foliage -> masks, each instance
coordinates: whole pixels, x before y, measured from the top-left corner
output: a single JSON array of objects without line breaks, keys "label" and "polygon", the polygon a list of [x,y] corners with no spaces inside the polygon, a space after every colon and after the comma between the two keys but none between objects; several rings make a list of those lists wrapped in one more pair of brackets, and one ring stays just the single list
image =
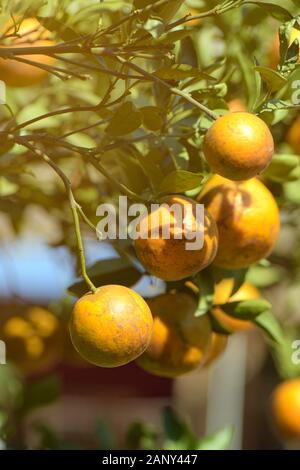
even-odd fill
[{"label": "foliage", "polygon": [[[182,0],[114,0],[107,2],[76,0],[27,1],[3,0],[0,9],[0,26],[3,32],[7,21],[12,15],[17,26],[22,17],[36,17],[52,34],[55,44],[43,52],[56,59],[55,66],[48,66],[49,78],[40,84],[29,88],[7,88],[7,104],[0,107],[0,212],[7,215],[16,234],[21,233],[29,206],[41,209],[56,223],[57,231],[48,235],[48,242],[54,246],[65,245],[77,256],[84,282],[79,281],[69,288],[71,292],[81,296],[88,288],[110,283],[133,286],[144,273],[131,247],[118,240],[113,243],[120,259],[100,261],[86,271],[81,231],[86,236],[102,237],[96,230],[96,208],[102,202],[117,203],[118,195],[125,194],[133,201],[149,203],[164,195],[180,193],[195,197],[211,173],[202,151],[203,136],[215,118],[227,112],[230,100],[242,97],[248,110],[259,115],[272,129],[276,145],[276,153],[263,178],[280,206],[284,232],[291,230],[293,249],[285,251],[280,243],[270,258],[249,269],[232,272],[208,269],[195,279],[203,288],[196,315],[208,313],[213,305],[213,284],[220,277],[233,276],[235,281],[234,292],[246,278],[265,288],[287,282],[290,287],[298,285],[300,273],[299,228],[300,181],[299,158],[285,140],[287,130],[297,115],[299,104],[295,104],[293,83],[300,79],[299,40],[288,42],[292,28],[300,30],[298,1],[202,0],[197,3],[199,24],[194,25],[188,8],[194,3]],[[225,312],[235,317],[251,320],[264,331],[278,362],[282,378],[294,374],[282,359],[288,335],[271,312],[271,305],[264,299],[221,305]],[[231,433],[226,430],[206,441],[197,441],[188,428],[166,411],[164,448],[203,448],[226,447]],[[55,379],[28,389],[19,413],[24,413],[33,406],[44,405],[35,398],[47,391],[45,401],[54,399],[58,395]],[[151,447],[155,435],[140,424],[131,429],[129,437]],[[277,33],[280,45],[278,67],[271,67],[271,40]],[[27,52],[0,47],[0,58],[23,60]],[[13,377],[9,400],[17,400],[23,384]],[[212,318],[214,331],[224,333],[222,327]],[[55,440],[50,431],[43,428],[44,439]],[[299,320],[291,328],[293,337],[298,336]],[[54,172],[44,171],[47,164]],[[175,287],[184,289],[184,282]],[[5,42],[5,31],[0,41]],[[6,421],[0,417],[0,425]]]}]

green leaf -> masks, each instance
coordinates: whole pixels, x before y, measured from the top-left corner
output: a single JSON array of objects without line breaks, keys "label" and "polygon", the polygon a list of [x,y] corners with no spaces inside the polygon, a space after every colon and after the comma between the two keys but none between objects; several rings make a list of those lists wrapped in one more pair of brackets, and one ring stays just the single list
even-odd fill
[{"label": "green leaf", "polygon": [[75,31],[71,28],[67,26],[64,22],[59,21],[53,17],[47,17],[49,18],[41,17],[37,17],[40,22],[47,30],[56,32],[60,38],[64,40],[65,41],[69,41],[80,37],[80,35]]},{"label": "green leaf", "polygon": [[274,341],[280,345],[283,341],[283,332],[280,324],[273,314],[269,311],[265,311],[253,319],[254,323],[261,329],[265,332],[271,341]]},{"label": "green leaf", "polygon": [[198,91],[194,91],[191,93],[193,98],[199,100],[210,97],[216,98],[217,97],[223,98],[227,95],[228,89],[227,84],[226,84],[222,82],[217,84],[208,86],[209,87],[204,87]]},{"label": "green leaf", "polygon": [[[97,287],[107,284],[118,284],[126,286],[132,286],[139,280],[142,275],[128,260],[121,258],[113,258],[97,261],[92,267],[88,269],[88,274]],[[70,286],[68,290],[78,296],[81,296],[87,292],[86,282],[80,281]]]},{"label": "green leaf", "polygon": [[212,273],[210,269],[207,269],[197,275],[197,282],[199,289],[200,295],[197,309],[195,313],[195,317],[199,317],[205,314],[209,311],[213,304],[214,294],[214,279]]},{"label": "green leaf", "polygon": [[26,414],[37,408],[48,405],[57,400],[60,394],[60,381],[57,376],[53,375],[36,381],[27,385],[25,389],[23,405],[21,410],[22,414]]},{"label": "green leaf", "polygon": [[285,64],[287,52],[289,48],[289,44],[290,40],[291,32],[293,25],[294,21],[290,21],[280,26],[279,31],[279,51],[280,59],[279,61],[280,71]]},{"label": "green leaf", "polygon": [[271,266],[267,267],[256,265],[249,268],[247,276],[247,280],[259,288],[265,288],[271,286],[275,284],[281,280],[285,274],[283,268],[276,266]]},{"label": "green leaf", "polygon": [[288,63],[295,64],[298,62],[299,58],[299,39],[295,39],[289,48],[288,48],[286,60]]},{"label": "green leaf", "polygon": [[158,77],[165,80],[176,80],[176,81],[192,77],[201,77],[205,80],[209,76],[204,72],[188,64],[174,64],[170,66],[164,66],[157,70],[154,74]]},{"label": "green leaf", "polygon": [[164,449],[176,449],[180,450],[189,449],[193,449],[196,443],[192,432],[189,426],[182,420],[176,415],[170,407],[165,407],[163,414],[163,425],[164,431],[166,438],[164,445]]},{"label": "green leaf", "polygon": [[265,177],[273,181],[281,183],[282,182],[292,181],[298,179],[300,176],[299,171],[295,171],[300,169],[300,159],[298,155],[282,154],[275,154],[272,159],[271,163],[267,169],[264,173],[264,177]]},{"label": "green leaf", "polygon": [[159,107],[152,106],[148,106],[138,109],[141,113],[143,126],[149,130],[154,131],[159,131],[162,127],[164,123],[163,114]]},{"label": "green leaf", "polygon": [[198,148],[190,143],[187,139],[181,138],[180,142],[184,148],[187,154],[189,162],[188,170],[192,172],[196,172],[203,171],[204,169],[204,163],[201,157],[201,155]]},{"label": "green leaf", "polygon": [[161,149],[155,148],[150,150],[150,152],[146,155],[140,155],[138,158],[140,164],[148,178],[150,182],[152,188],[155,193],[164,177],[164,175],[158,163],[162,155]]},{"label": "green leaf", "polygon": [[140,422],[133,422],[129,427],[126,433],[125,438],[125,449],[133,449],[135,450],[140,449],[157,449],[157,434],[152,428],[152,427],[147,424]]},{"label": "green leaf", "polygon": [[142,115],[135,107],[131,102],[126,102],[119,107],[112,118],[106,129],[107,133],[114,137],[122,136],[130,133],[134,131],[140,127],[142,123]]},{"label": "green leaf", "polygon": [[222,304],[222,310],[226,313],[236,318],[247,320],[252,320],[259,315],[266,311],[270,310],[271,304],[267,300],[263,299],[252,299],[250,300],[245,300],[241,301],[229,302],[225,304]]},{"label": "green leaf", "polygon": [[211,312],[208,312],[208,315],[210,320],[212,331],[218,334],[227,336],[232,334],[232,331],[226,329],[219,321]]},{"label": "green leaf", "polygon": [[154,4],[154,9],[158,14],[166,23],[170,21],[176,14],[181,6],[184,2],[184,0],[170,0],[165,4],[164,4],[157,8]]},{"label": "green leaf", "polygon": [[273,92],[280,90],[285,84],[286,86],[287,81],[281,74],[273,69],[267,67],[261,66],[255,66],[255,70],[260,73],[261,76],[267,85],[270,91]]},{"label": "green leaf", "polygon": [[228,450],[232,441],[233,435],[234,433],[232,427],[227,427],[209,436],[204,438],[198,441],[197,445],[196,450]]},{"label": "green leaf", "polygon": [[158,41],[156,42],[163,44],[172,44],[190,35],[190,31],[187,29],[183,29],[179,30],[173,31],[166,33],[162,34],[158,39]]},{"label": "green leaf", "polygon": [[22,402],[23,396],[24,386],[22,378],[19,372],[13,365],[9,364],[0,364],[0,408],[8,410],[18,408]]},{"label": "green leaf", "polygon": [[118,179],[130,189],[138,194],[142,194],[145,189],[149,187],[149,180],[139,162],[139,158],[133,157],[128,151],[127,146],[122,146],[122,148],[107,152],[101,157],[101,162],[108,172],[113,174],[115,179]]},{"label": "green leaf", "polygon": [[244,81],[246,89],[247,95],[247,102],[250,110],[252,109],[258,98],[260,94],[260,84],[257,78],[257,74],[255,73],[254,64],[253,62],[243,50],[238,46],[238,50],[236,54],[236,58],[242,74]]},{"label": "green leaf", "polygon": [[161,183],[158,190],[158,195],[169,194],[182,193],[186,191],[191,190],[199,186],[203,177],[200,173],[194,173],[184,170],[176,170],[166,175],[166,176]]},{"label": "green leaf", "polygon": [[272,112],[276,111],[281,110],[299,109],[299,105],[295,105],[289,101],[282,100],[278,99],[272,99],[274,100],[270,100],[263,104],[261,109],[260,112]]},{"label": "green leaf", "polygon": [[282,22],[285,22],[293,19],[293,17],[291,13],[286,9],[285,8],[273,3],[269,3],[258,1],[250,1],[248,0],[244,3],[252,4],[258,6],[262,8],[269,14],[276,19]]},{"label": "green leaf", "polygon": [[0,176],[0,196],[2,197],[9,196],[16,193],[18,191],[19,187],[14,183],[10,181],[6,178],[2,176]]},{"label": "green leaf", "polygon": [[293,203],[298,204],[300,205],[300,179],[295,181],[286,183],[283,186],[284,193],[284,197],[289,201]]},{"label": "green leaf", "polygon": [[66,139],[65,140],[73,145],[80,146],[78,147],[92,148],[96,147],[96,145],[95,141],[90,135],[83,133],[78,132],[66,137]]},{"label": "green leaf", "polygon": [[299,350],[299,340],[300,334],[299,327],[289,327],[285,328],[283,341],[278,344],[273,345],[272,352],[272,356],[274,357],[277,368],[281,379],[286,380],[299,377],[300,375]]}]

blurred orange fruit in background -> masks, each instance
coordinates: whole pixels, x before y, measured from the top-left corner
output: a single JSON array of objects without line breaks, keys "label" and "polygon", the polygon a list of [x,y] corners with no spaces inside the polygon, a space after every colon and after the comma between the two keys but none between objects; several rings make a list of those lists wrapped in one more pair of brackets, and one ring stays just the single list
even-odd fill
[{"label": "blurred orange fruit in background", "polygon": [[181,292],[164,294],[148,300],[149,305],[154,318],[153,332],[150,343],[143,355],[138,358],[137,364],[147,371],[155,375],[169,377],[175,377],[191,371],[195,369],[205,362],[209,352],[211,343],[211,328],[209,319],[206,315],[195,318],[195,313],[197,309],[197,302],[191,295]]},{"label": "blurred orange fruit in background", "polygon": [[[22,20],[16,27],[12,21],[5,25],[2,35],[10,35],[10,37],[2,40],[1,48],[6,47],[14,48],[21,47],[36,47],[51,46],[55,44],[50,38],[50,32],[43,27],[37,19],[33,18],[28,18]],[[0,77],[8,86],[17,87],[26,87],[34,85],[42,81],[47,76],[49,72],[44,69],[19,61],[9,58],[0,58]],[[45,66],[49,66],[53,64],[55,60],[53,57],[41,54],[30,54],[23,55],[19,54],[22,59],[33,61]]]}]

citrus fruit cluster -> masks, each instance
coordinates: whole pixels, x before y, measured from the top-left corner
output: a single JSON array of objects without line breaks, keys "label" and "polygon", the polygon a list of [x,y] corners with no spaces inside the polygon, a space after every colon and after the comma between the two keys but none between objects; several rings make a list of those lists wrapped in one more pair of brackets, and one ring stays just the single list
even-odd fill
[{"label": "citrus fruit cluster", "polygon": [[[277,240],[280,228],[279,210],[272,194],[257,176],[268,166],[274,151],[273,138],[266,124],[258,117],[249,113],[237,111],[229,113],[217,119],[209,129],[204,139],[203,152],[214,174],[208,179],[195,199],[179,195],[171,195],[160,199],[160,206],[141,218],[139,235],[134,243],[137,256],[147,272],[166,281],[178,281],[190,278],[211,265],[224,269],[235,269],[246,268],[269,255]],[[174,377],[209,364],[223,352],[227,343],[227,336],[213,332],[210,319],[211,314],[227,332],[231,333],[253,327],[251,322],[231,317],[222,310],[222,304],[258,298],[260,294],[255,287],[246,282],[235,292],[233,278],[224,278],[220,283],[216,283],[213,303],[208,314],[197,316],[198,302],[194,292],[170,291],[146,302],[132,290],[119,286],[104,286],[78,300],[74,308],[70,326],[71,337],[76,350],[88,361],[103,367],[116,367],[136,359],[139,366],[147,371],[160,376]],[[180,208],[195,239],[201,232],[204,238],[202,249],[186,250],[186,243],[191,240],[178,222],[177,213],[172,210],[174,203]],[[202,225],[198,223],[196,211],[198,202],[204,205],[204,217]],[[169,225],[169,238],[164,237],[164,228]]]},{"label": "citrus fruit cluster", "polygon": [[[274,153],[274,141],[271,133],[264,121],[254,114],[247,112],[241,100],[235,99],[228,103],[229,112],[217,118],[206,132],[203,143],[203,155],[212,173],[195,199],[183,195],[171,194],[158,200],[160,207],[145,215],[140,222],[140,234],[134,243],[136,255],[148,273],[168,282],[186,280],[193,277],[211,265],[224,269],[248,268],[270,254],[277,240],[280,228],[279,210],[272,194],[259,177],[268,166]],[[252,323],[231,317],[222,310],[222,304],[256,298],[260,295],[255,287],[246,282],[235,292],[233,278],[225,278],[214,286],[214,299],[208,314],[197,316],[199,292],[174,289],[147,301],[133,290],[119,285],[106,285],[84,295],[75,304],[70,322],[70,335],[75,348],[86,361],[102,367],[118,367],[134,360],[144,369],[154,374],[172,377],[191,371],[201,365],[208,365],[225,350],[228,336],[213,332],[211,322],[211,315],[229,332],[234,332],[252,327]],[[13,350],[23,350],[24,365],[33,358],[41,356],[44,345],[56,328],[54,318],[51,332],[46,327],[46,313],[41,310],[39,318],[43,325],[37,323],[35,313],[28,313],[22,318],[12,318],[3,325],[4,340],[13,345]],[[44,79],[54,61],[54,55],[44,55],[37,50],[22,61],[4,58],[0,58],[0,74],[7,85],[15,87],[35,85]],[[33,17],[16,24],[10,21],[5,25],[3,48],[41,48],[54,45],[50,32]],[[187,250],[186,245],[190,241],[171,208],[175,203],[186,216],[185,222],[196,239],[203,234],[203,247],[193,250]],[[292,126],[287,137],[291,146],[298,150],[297,130]],[[197,222],[197,204],[204,204],[204,216],[202,225]],[[170,230],[170,236],[165,238],[162,231],[167,224]],[[167,9],[159,12],[164,17],[172,13]],[[157,229],[158,236],[152,237],[150,232]]]}]

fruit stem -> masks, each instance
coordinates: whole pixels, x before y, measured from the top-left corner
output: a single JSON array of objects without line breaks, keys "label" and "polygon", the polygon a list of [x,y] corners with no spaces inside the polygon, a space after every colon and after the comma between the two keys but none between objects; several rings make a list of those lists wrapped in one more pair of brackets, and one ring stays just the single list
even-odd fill
[{"label": "fruit stem", "polygon": [[82,276],[86,283],[89,287],[93,294],[97,291],[95,286],[89,277],[86,270],[86,264],[85,259],[84,248],[81,234],[79,218],[78,213],[77,203],[75,199],[70,185],[68,185],[67,191],[68,197],[70,204],[73,217],[74,224],[77,242],[78,256],[81,267]]}]

